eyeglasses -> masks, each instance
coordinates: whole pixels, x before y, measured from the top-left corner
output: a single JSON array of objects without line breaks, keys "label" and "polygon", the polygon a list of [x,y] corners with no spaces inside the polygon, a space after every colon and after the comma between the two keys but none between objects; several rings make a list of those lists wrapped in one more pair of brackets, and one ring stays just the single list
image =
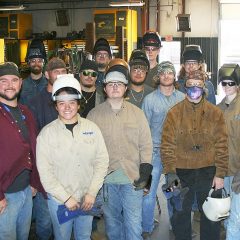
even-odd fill
[{"label": "eyeglasses", "polygon": [[125,84],[121,82],[111,82],[107,83],[108,88],[109,87],[113,87],[112,88],[116,86],[117,87],[121,87],[125,86]]},{"label": "eyeglasses", "polygon": [[90,75],[92,77],[97,77],[98,73],[94,71],[93,72],[87,71],[83,70],[85,71],[82,71],[82,72],[84,76],[89,76]]},{"label": "eyeglasses", "polygon": [[96,52],[96,57],[105,57],[103,58],[109,57],[109,54],[107,53],[102,53],[98,52],[97,54]]},{"label": "eyeglasses", "polygon": [[34,58],[29,60],[30,63],[34,63],[38,62],[39,63],[43,63],[44,61],[44,59],[40,58]]},{"label": "eyeglasses", "polygon": [[152,51],[156,51],[160,48],[154,47],[146,47],[144,48],[146,52],[147,50],[148,52]]},{"label": "eyeglasses", "polygon": [[223,82],[222,80],[221,85],[224,86],[228,86],[226,85],[231,86],[235,86],[236,84],[237,83],[232,81],[230,82]]}]

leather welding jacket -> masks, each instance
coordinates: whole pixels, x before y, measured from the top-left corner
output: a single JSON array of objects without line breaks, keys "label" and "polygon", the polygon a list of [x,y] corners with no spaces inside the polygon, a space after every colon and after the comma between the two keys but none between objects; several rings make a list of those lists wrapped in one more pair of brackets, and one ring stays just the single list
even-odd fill
[{"label": "leather welding jacket", "polygon": [[224,117],[221,110],[204,99],[197,104],[191,103],[187,98],[173,107],[168,113],[164,123],[161,148],[162,160],[164,167],[164,173],[176,172],[176,168],[181,169],[197,169],[210,166],[216,166],[216,176],[222,178],[226,175],[228,168],[228,140],[226,127]]},{"label": "leather welding jacket", "polygon": [[240,93],[238,93],[234,100],[227,106],[225,103],[225,97],[222,101],[218,106],[223,111],[227,126],[228,133],[229,137],[229,163],[228,174],[229,176],[233,176],[235,174],[239,171],[240,171],[240,153],[239,149],[240,137]]}]

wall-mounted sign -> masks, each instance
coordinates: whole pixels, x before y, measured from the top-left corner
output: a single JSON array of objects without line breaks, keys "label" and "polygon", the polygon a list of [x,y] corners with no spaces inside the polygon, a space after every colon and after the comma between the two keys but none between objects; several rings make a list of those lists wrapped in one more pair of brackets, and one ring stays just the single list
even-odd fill
[{"label": "wall-mounted sign", "polygon": [[102,38],[100,37],[107,38],[114,38],[115,36],[115,14],[113,13],[107,13],[105,14],[95,14],[94,20],[95,24],[96,32],[96,38]]},{"label": "wall-mounted sign", "polygon": [[176,16],[177,24],[177,31],[180,32],[191,32],[190,16],[190,14],[179,14]]}]

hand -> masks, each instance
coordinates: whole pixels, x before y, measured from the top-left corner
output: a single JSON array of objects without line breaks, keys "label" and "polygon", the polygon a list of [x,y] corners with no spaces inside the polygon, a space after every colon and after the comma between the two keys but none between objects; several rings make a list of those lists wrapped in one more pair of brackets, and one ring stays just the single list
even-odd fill
[{"label": "hand", "polygon": [[169,173],[165,175],[166,181],[166,189],[173,187],[173,186],[178,184],[180,181],[180,180],[176,173]]},{"label": "hand", "polygon": [[74,199],[76,198],[71,197],[65,202],[65,206],[71,211],[73,211],[79,208],[80,208],[80,204]]},{"label": "hand", "polygon": [[4,199],[0,201],[0,214],[4,214],[3,213],[7,206],[7,201],[5,197]]},{"label": "hand", "polygon": [[216,190],[221,189],[224,187],[224,180],[221,178],[215,176],[212,183],[212,187]]},{"label": "hand", "polygon": [[31,186],[32,196],[33,197],[35,197],[37,193],[37,189]]},{"label": "hand", "polygon": [[140,166],[139,171],[139,175],[140,175],[138,180],[135,180],[133,184],[135,188],[136,191],[139,190],[143,189],[148,186],[150,187],[151,184],[150,183],[151,174],[153,166],[151,164],[147,163],[141,163]]},{"label": "hand", "polygon": [[95,197],[91,196],[93,195],[87,194],[86,194],[83,199],[83,203],[81,205],[81,209],[85,211],[87,211],[91,209],[92,208],[95,201]]}]

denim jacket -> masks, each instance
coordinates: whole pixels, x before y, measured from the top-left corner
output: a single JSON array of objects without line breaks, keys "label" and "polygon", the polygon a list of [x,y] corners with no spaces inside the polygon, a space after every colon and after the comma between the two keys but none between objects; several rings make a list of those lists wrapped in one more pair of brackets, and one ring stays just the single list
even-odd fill
[{"label": "denim jacket", "polygon": [[159,88],[158,88],[146,96],[143,101],[142,108],[145,114],[149,124],[151,131],[152,139],[154,148],[160,148],[163,123],[166,117],[168,110],[174,106],[176,104],[181,101],[185,98],[185,95],[181,92],[177,90],[174,90],[172,94],[170,96],[166,96],[162,94]]}]

